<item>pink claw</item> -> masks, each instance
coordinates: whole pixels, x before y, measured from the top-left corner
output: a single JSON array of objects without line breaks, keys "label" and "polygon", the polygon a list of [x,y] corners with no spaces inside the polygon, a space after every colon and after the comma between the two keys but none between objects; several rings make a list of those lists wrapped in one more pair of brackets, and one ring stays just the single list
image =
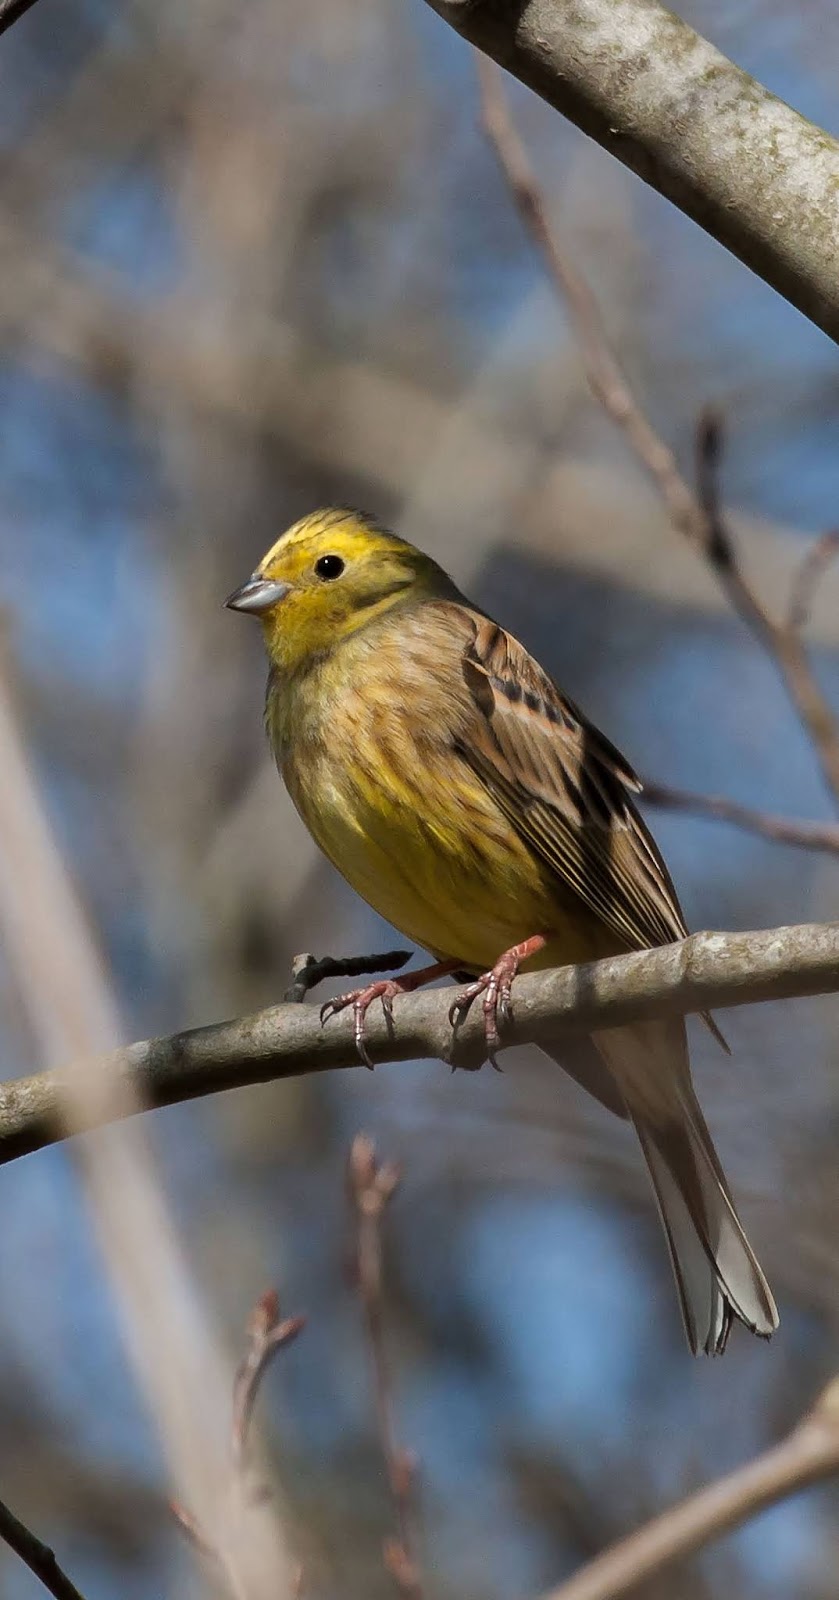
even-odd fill
[{"label": "pink claw", "polygon": [[471,983],[456,998],[449,1009],[449,1022],[453,1029],[457,1028],[467,1015],[475,999],[483,995],[482,1007],[488,1060],[497,1071],[502,1070],[497,1060],[497,1052],[501,1045],[498,1023],[508,1024],[512,1019],[511,995],[513,982],[523,962],[545,946],[544,936],[537,935],[512,947],[500,956],[494,966]]}]

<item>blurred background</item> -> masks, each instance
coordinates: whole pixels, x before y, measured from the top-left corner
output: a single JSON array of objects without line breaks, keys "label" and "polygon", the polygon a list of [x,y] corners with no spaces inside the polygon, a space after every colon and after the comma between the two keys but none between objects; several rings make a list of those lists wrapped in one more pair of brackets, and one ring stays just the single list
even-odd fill
[{"label": "blurred background", "polygon": [[[250,4],[72,0],[35,7],[0,43],[0,521],[4,668],[55,833],[97,931],[127,1040],[220,1019],[278,1000],[294,953],[387,949],[395,938],[319,861],[272,770],[260,725],[264,676],[259,629],[220,606],[284,526],[324,501],[362,505],[424,545],[521,638],[648,777],[800,816],[831,815],[813,756],[769,664],[724,604],[588,391],[571,333],[478,127],[474,64],[466,47],[418,0]],[[640,1519],[780,1436],[839,1366],[837,1006],[810,1001],[728,1014],[732,1062],[695,1031],[697,1085],[750,1233],[778,1297],[783,1326],[771,1349],[736,1332],[723,1363],[688,1359],[659,1225],[634,1139],[533,1053],[508,1052],[504,1074],[452,1075],[435,1061],[243,1090],[148,1118],[160,1171],[215,1324],[235,1352],[252,1301],[270,1283],[309,1326],[267,1378],[260,1406],[313,1595],[378,1600],[396,1592],[380,1550],[394,1523],[377,1444],[359,1305],[347,1280],[346,1148],[360,1127],[405,1171],[387,1222],[388,1331],[399,1437],[419,1454],[424,1595],[496,1600],[537,1594]],[[810,538],[837,521],[839,366],[833,345],[708,238],[514,84],[510,94],[562,240],[599,295],[612,339],[651,415],[689,473],[696,412],[711,400],[729,419],[724,489],[748,568],[775,601]],[[206,1579],[172,1525],[158,1440],[130,1372],[72,1157],[64,1146],[0,1171],[0,1494],[51,1543],[89,1600],[206,1593]],[[779,846],[705,820],[651,813],[693,927],[747,927],[836,917],[839,860]],[[794,1499],[644,1592],[683,1598],[835,1595],[837,1497],[824,1489]],[[826,0],[685,0],[681,13],[774,90],[834,132],[839,19]],[[14,975],[0,957],[0,1034],[6,1078],[41,1066]],[[810,630],[821,680],[839,708],[839,584],[822,586]],[[0,1546],[0,1593],[16,1600],[41,1591]]]}]

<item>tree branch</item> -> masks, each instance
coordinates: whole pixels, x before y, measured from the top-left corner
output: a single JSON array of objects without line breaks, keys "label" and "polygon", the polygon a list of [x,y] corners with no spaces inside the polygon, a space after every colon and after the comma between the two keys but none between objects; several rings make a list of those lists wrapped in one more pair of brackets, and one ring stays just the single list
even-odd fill
[{"label": "tree branch", "polygon": [[379,1163],[372,1140],[362,1132],[353,1140],[348,1163],[348,1188],[355,1224],[354,1275],[364,1317],[373,1376],[375,1408],[379,1440],[396,1517],[397,1534],[384,1542],[384,1561],[405,1600],[423,1600],[423,1589],[416,1549],[414,1491],[416,1471],[414,1456],[397,1442],[390,1371],[384,1337],[383,1256],[382,1225],[385,1211],[399,1184],[399,1170],[393,1163]]},{"label": "tree branch", "polygon": [[670,200],[834,339],[839,337],[839,145],[726,58],[684,22],[653,0],[428,0],[433,9],[467,39],[507,69]]},{"label": "tree branch", "polygon": [[646,1579],[778,1501],[839,1471],[839,1379],[835,1379],[823,1393],[814,1408],[785,1440],[742,1467],[685,1499],[603,1553],[563,1584],[544,1596],[542,1600],[615,1600]]},{"label": "tree branch", "polygon": [[803,599],[801,566],[794,580],[787,617],[778,619],[770,613],[743,572],[723,510],[719,480],[724,441],[723,419],[711,408],[701,416],[697,430],[697,474],[700,506],[710,533],[705,552],[735,610],[775,664],[802,725],[809,736],[834,802],[839,806],[839,724],[816,679],[800,634],[800,619],[805,615],[830,556],[825,550],[825,536],[815,543],[803,572]]},{"label": "tree branch", "polygon": [[839,855],[839,822],[824,822],[816,820],[788,818],[780,814],[755,809],[721,795],[708,795],[650,781],[643,780],[642,800],[654,806],[728,822],[746,831],[774,841],[817,852]]},{"label": "tree branch", "polygon": [[42,1542],[0,1501],[0,1538],[15,1552],[51,1595],[57,1600],[85,1600],[80,1592],[59,1566],[53,1550]]},{"label": "tree branch", "polygon": [[13,25],[34,4],[36,0],[0,0],[0,35]]},{"label": "tree branch", "polygon": [[[696,435],[698,492],[694,491],[680,472],[674,453],[654,429],[610,345],[598,302],[587,282],[564,251],[550,222],[544,198],[511,116],[501,74],[489,62],[477,56],[482,121],[523,222],[544,257],[550,275],[569,310],[591,391],[621,430],[658,489],[674,527],[687,538],[710,567],[731,604],[773,661],[801,722],[812,743],[834,801],[839,805],[839,725],[817,682],[800,636],[798,622],[802,609],[800,569],[793,588],[791,621],[774,619],[744,574],[723,510],[719,482],[724,437],[722,417],[710,408],[700,417]],[[830,546],[820,539],[803,579],[805,611],[830,559]]]},{"label": "tree branch", "polygon": [[[515,1021],[504,1040],[505,1045],[559,1038],[564,1033],[612,1027],[651,1016],[688,1013],[839,991],[839,923],[785,927],[748,933],[697,933],[682,942],[590,964],[519,976],[514,985]],[[354,1047],[351,1014],[337,1016],[321,1029],[316,1008],[291,1003],[245,1017],[131,1045],[100,1059],[103,1085],[114,1084],[113,1104],[102,1092],[98,1122],[109,1122],[124,1114],[119,1089],[127,1077],[145,1108],[161,1107],[227,1089],[361,1064]],[[483,1060],[483,1020],[476,1014],[466,1018],[454,1042],[448,1020],[449,992],[432,989],[395,999],[393,1032],[376,1007],[368,1014],[366,1036],[371,1057],[378,1064],[433,1057],[475,1067]],[[62,1070],[6,1082],[0,1089],[0,1165],[62,1138],[60,1112]]]}]

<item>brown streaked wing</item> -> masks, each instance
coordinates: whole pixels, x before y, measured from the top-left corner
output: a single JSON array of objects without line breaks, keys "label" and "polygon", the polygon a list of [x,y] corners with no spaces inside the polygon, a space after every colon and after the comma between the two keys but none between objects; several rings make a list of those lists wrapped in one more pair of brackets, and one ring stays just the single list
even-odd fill
[{"label": "brown streaked wing", "polygon": [[521,644],[492,621],[475,612],[465,612],[472,634],[465,642],[463,671],[478,714],[469,738],[461,743],[460,753],[493,794],[515,828],[543,860],[629,948],[645,948],[682,938],[687,931],[676,892],[657,848],[628,793],[641,785],[621,755],[560,692]]}]

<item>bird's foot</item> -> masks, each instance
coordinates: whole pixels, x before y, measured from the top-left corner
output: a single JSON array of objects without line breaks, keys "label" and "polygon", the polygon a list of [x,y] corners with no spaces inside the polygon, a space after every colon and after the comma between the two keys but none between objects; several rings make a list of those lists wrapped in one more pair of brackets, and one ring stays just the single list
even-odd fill
[{"label": "bird's foot", "polygon": [[454,963],[441,962],[406,974],[402,977],[377,980],[363,987],[348,991],[327,1001],[320,1009],[321,1026],[330,1018],[351,1007],[353,1012],[355,1045],[362,1062],[370,1069],[375,1068],[366,1044],[366,1015],[374,1001],[380,1000],[389,1031],[393,1024],[393,1000],[398,996],[409,993],[439,977],[450,974]]},{"label": "bird's foot", "polygon": [[501,1046],[499,1023],[508,1024],[512,1019],[511,991],[513,982],[522,963],[543,948],[546,942],[543,936],[537,935],[512,947],[501,955],[492,967],[467,986],[454,1000],[449,1011],[449,1021],[455,1032],[467,1015],[475,999],[482,995],[482,1004],[487,1055],[490,1064],[498,1071],[502,1070],[497,1060],[497,1052]]}]

